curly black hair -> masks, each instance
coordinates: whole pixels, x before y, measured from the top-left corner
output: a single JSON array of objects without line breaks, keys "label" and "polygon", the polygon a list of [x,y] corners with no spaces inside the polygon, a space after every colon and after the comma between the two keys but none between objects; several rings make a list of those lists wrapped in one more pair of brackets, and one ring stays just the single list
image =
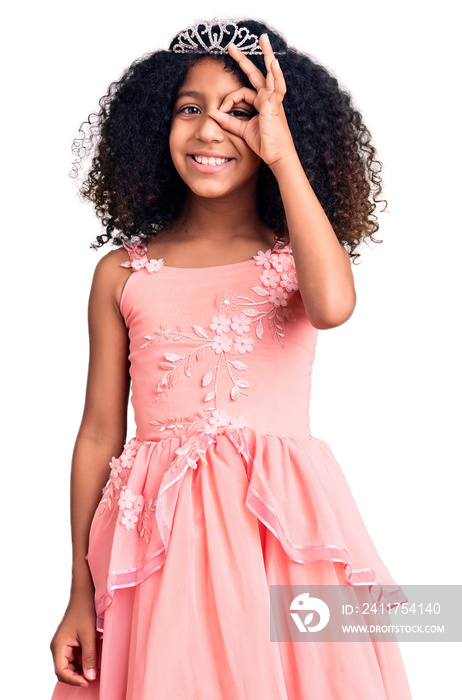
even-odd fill
[{"label": "curly black hair", "polygon": [[[99,101],[100,111],[81,124],[79,132],[83,137],[74,139],[73,152],[76,156],[70,176],[77,177],[84,157],[93,150],[91,166],[79,190],[82,197],[93,202],[96,213],[106,230],[90,247],[99,248],[110,240],[117,246],[135,237],[155,236],[158,231],[172,223],[180,214],[185,200],[186,186],[175,169],[169,151],[169,136],[175,98],[191,66],[205,57],[220,61],[226,70],[235,74],[244,86],[253,87],[234,59],[227,54],[204,53],[201,49],[188,53],[176,53],[171,50],[179,39],[181,32],[172,41],[168,51],[160,50],[135,60],[118,81],[111,83],[106,94]],[[353,259],[360,258],[354,250],[363,239],[369,238],[376,243],[384,242],[372,237],[379,227],[375,210],[380,201],[387,207],[387,201],[379,198],[382,192],[381,163],[377,158],[370,134],[350,95],[329,71],[306,54],[288,46],[283,36],[261,22],[249,19],[235,22],[257,36],[266,32],[277,55],[287,86],[283,104],[295,146],[303,168],[339,240]],[[262,222],[273,230],[278,240],[289,242],[289,235],[285,214],[276,178],[263,161],[258,172],[257,205]],[[264,56],[250,53],[248,58],[266,75]]]}]

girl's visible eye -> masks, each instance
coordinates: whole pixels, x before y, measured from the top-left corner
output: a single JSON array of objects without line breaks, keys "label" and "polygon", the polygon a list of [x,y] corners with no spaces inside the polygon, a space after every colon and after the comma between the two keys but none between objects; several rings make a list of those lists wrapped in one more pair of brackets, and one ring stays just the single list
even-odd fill
[{"label": "girl's visible eye", "polygon": [[[194,115],[202,113],[198,107],[190,105],[180,107],[177,111],[178,114]],[[251,119],[254,115],[242,110],[235,109],[230,111],[227,113],[236,118],[241,119]]]},{"label": "girl's visible eye", "polygon": [[253,115],[241,110],[232,110],[227,113],[230,114],[230,115],[240,119],[250,119]]},{"label": "girl's visible eye", "polygon": [[[187,106],[180,108],[178,111],[178,113],[182,113],[189,114],[198,113],[200,112],[199,108],[198,108],[194,106]],[[186,110],[197,110],[197,112],[189,112]]]}]

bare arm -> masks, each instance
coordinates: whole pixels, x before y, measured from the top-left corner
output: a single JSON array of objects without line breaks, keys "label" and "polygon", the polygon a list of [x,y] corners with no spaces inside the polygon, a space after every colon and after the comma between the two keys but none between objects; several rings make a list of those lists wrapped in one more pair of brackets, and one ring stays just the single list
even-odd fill
[{"label": "bare arm", "polygon": [[77,576],[82,568],[86,569],[85,556],[87,552],[89,528],[103,488],[109,476],[109,462],[112,456],[119,455],[126,440],[127,408],[130,381],[128,369],[128,336],[124,321],[119,310],[115,292],[120,275],[115,269],[115,256],[108,255],[101,259],[96,267],[90,294],[88,310],[89,341],[90,347],[87,386],[83,416],[74,449],[71,479],[71,512],[73,555],[73,570]]},{"label": "bare arm", "polygon": [[326,329],[343,324],[353,313],[356,302],[356,295],[350,260],[348,253],[338,240],[328,219],[304,172],[295,149],[292,154],[288,154],[270,166],[278,182],[286,216],[300,291],[308,317],[314,326],[320,329]]},{"label": "bare arm", "polygon": [[[332,227],[301,165],[288,124],[283,105],[286,88],[284,77],[267,35],[260,35],[259,42],[264,55],[267,73],[266,78],[242,51],[232,44],[228,45],[228,52],[246,74],[255,91],[244,86],[226,95],[219,109],[213,109],[208,112],[222,127],[245,140],[250,148],[269,166],[277,180],[286,216],[300,291],[307,315],[314,326],[320,329],[335,327],[345,322],[353,313],[357,301],[349,255],[338,240]],[[233,105],[244,101],[254,107],[257,113],[252,118],[239,120],[227,113]]]},{"label": "bare arm", "polygon": [[120,266],[121,251],[112,251],[100,260],[95,269],[88,305],[89,361],[84,411],[73,452],[71,470],[71,523],[73,558],[70,601],[63,619],[51,643],[56,673],[59,680],[76,685],[88,685],[88,681],[77,669],[78,646],[82,647],[83,671],[91,679],[90,669],[96,666],[95,636],[94,588],[86,558],[91,522],[109,474],[110,457],[120,455],[126,439],[127,409],[130,382],[128,356],[128,333],[118,306],[119,292],[126,270],[122,272]]}]

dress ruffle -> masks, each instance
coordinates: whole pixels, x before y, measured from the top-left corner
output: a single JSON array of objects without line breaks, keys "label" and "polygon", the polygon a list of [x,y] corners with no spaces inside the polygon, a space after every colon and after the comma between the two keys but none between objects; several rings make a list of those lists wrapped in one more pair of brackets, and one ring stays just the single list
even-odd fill
[{"label": "dress ruffle", "polygon": [[[170,437],[157,441],[140,441],[134,438],[126,444],[113,469],[92,522],[87,557],[94,583],[98,631],[103,632],[105,611],[111,605],[115,589],[136,586],[164,565],[175,520],[175,511],[180,491],[188,478],[193,503],[202,496],[194,491],[202,481],[194,481],[193,472],[217,461],[216,468],[221,468],[217,455],[225,455],[227,460],[234,460],[238,478],[245,479],[245,507],[274,534],[289,557],[300,564],[324,561],[343,563],[346,575],[345,583],[368,586],[375,601],[392,606],[407,602],[407,597],[388,572],[369,535],[339,464],[325,441],[311,436],[303,440],[271,434],[260,434],[247,427],[229,427],[214,434],[201,429],[193,434]],[[237,513],[235,522],[228,522],[229,532],[238,538],[241,513]]]}]

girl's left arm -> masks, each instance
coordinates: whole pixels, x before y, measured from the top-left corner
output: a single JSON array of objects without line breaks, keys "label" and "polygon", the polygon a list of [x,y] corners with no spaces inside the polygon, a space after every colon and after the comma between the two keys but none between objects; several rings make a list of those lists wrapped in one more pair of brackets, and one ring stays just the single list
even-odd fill
[{"label": "girl's left arm", "polygon": [[338,326],[347,321],[353,313],[357,301],[349,254],[337,238],[331,224],[309,182],[294,148],[293,153],[288,153],[275,162],[270,167],[277,180],[286,216],[300,291],[307,315],[314,326],[319,329],[326,329]]},{"label": "girl's left arm", "polygon": [[[349,254],[339,241],[303,169],[296,151],[283,106],[283,100],[286,90],[284,76],[266,35],[261,35],[259,42],[264,55],[267,72],[266,77],[236,46],[230,45],[228,51],[246,74],[255,89],[242,87],[226,96],[219,110],[211,110],[210,114],[224,128],[244,139],[269,167],[277,179],[285,212],[300,291],[307,315],[314,326],[322,330],[342,325],[352,315],[356,302],[356,296]],[[233,105],[242,101],[252,104],[258,114],[249,120],[239,120],[226,113]]]}]

